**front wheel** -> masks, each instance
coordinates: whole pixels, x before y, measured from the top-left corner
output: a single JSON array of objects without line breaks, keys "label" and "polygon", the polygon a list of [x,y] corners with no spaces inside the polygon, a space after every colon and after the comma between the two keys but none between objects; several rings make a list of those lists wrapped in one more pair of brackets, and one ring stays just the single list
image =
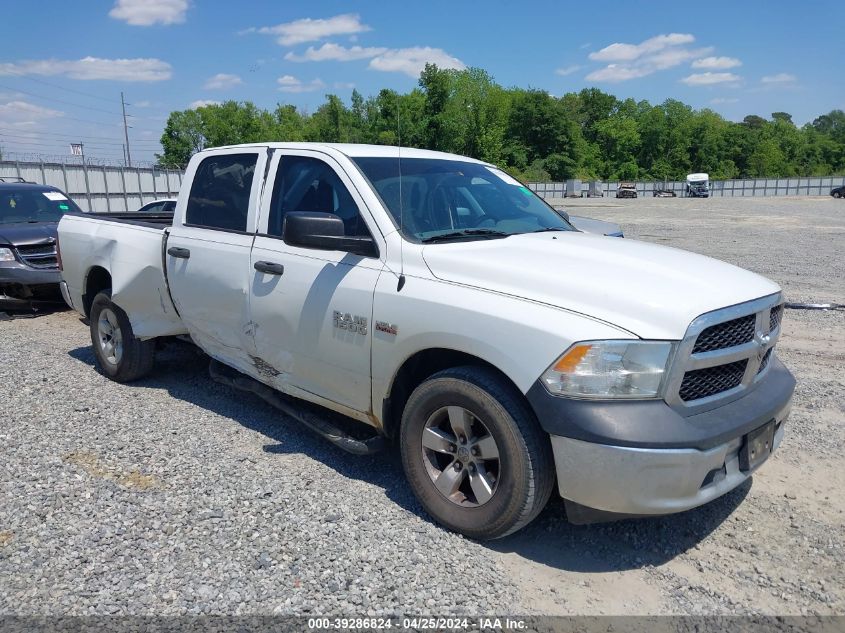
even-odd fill
[{"label": "front wheel", "polygon": [[403,469],[414,493],[429,514],[447,527],[475,539],[495,539],[514,532],[533,520],[547,503],[554,484],[554,465],[549,438],[541,429],[533,413],[516,389],[492,370],[476,367],[459,367],[438,372],[414,390],[405,407],[400,434]]},{"label": "front wheel", "polygon": [[93,300],[89,318],[93,350],[100,369],[110,378],[118,382],[127,382],[139,379],[150,372],[154,364],[155,340],[141,340],[135,337],[129,320],[125,312],[111,301],[110,292],[101,292]]},{"label": "front wheel", "polygon": [[839,199],[840,197],[841,199],[841,195],[839,192],[835,192],[832,194],[833,198]]}]

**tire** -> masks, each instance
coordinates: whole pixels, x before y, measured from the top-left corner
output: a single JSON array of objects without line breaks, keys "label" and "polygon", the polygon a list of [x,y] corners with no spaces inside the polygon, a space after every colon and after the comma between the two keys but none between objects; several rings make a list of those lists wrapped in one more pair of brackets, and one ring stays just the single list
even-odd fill
[{"label": "tire", "polygon": [[839,192],[835,192],[832,194],[833,198],[837,199],[841,198],[841,194]]},{"label": "tire", "polygon": [[[540,427],[533,413],[518,391],[494,371],[484,368],[466,366],[444,370],[432,376],[414,390],[404,408],[400,433],[400,445],[404,472],[416,497],[434,519],[450,529],[478,540],[501,538],[527,525],[545,507],[556,481],[550,439]],[[471,431],[464,436],[456,430],[462,425]],[[444,442],[444,437],[458,439],[456,443]],[[437,482],[445,483],[439,490]],[[495,459],[485,459],[495,453]]]},{"label": "tire", "polygon": [[141,340],[135,337],[129,320],[125,312],[111,301],[110,291],[103,291],[96,295],[92,303],[89,319],[92,344],[97,363],[101,371],[116,382],[128,382],[136,380],[148,374],[154,366],[155,340]]}]

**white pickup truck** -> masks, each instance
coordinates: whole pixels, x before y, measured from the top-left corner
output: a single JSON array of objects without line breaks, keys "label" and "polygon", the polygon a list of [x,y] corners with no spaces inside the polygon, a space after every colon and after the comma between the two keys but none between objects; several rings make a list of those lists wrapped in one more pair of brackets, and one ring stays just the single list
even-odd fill
[{"label": "white pickup truck", "polygon": [[[784,307],[780,287],[763,277],[716,260],[666,247],[579,232],[531,191],[492,165],[456,155],[393,147],[332,144],[265,143],[204,150],[191,159],[173,216],[66,214],[58,227],[64,298],[89,320],[93,346],[100,369],[116,381],[136,380],[152,369],[157,337],[187,336],[212,358],[212,375],[233,386],[249,389],[290,412],[343,448],[362,454],[386,437],[398,444],[407,480],[427,512],[444,525],[475,538],[497,538],[523,527],[542,510],[556,484],[571,521],[582,523],[632,515],[660,515],[689,509],[721,496],[748,478],[781,442],[795,382],[773,352]],[[306,400],[328,409],[325,419],[298,415],[290,397]],[[330,420],[351,418],[368,426],[372,440]]]}]

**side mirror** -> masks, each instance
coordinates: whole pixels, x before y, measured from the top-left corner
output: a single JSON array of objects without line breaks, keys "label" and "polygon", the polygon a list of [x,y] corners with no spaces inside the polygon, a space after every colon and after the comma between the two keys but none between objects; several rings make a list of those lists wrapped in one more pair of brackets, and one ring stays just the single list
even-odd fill
[{"label": "side mirror", "polygon": [[282,234],[285,243],[294,246],[323,250],[344,251],[366,257],[377,257],[379,252],[372,237],[346,236],[344,224],[340,217],[332,213],[312,212],[287,212],[285,216]]}]

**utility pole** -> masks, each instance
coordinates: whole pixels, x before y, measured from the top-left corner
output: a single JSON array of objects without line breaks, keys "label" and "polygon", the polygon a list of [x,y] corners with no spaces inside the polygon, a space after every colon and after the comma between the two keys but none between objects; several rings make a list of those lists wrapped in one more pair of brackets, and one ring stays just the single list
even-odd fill
[{"label": "utility pole", "polygon": [[131,168],[130,146],[129,148],[128,130],[125,107],[124,93],[121,90],[121,98],[123,117],[123,122],[125,138],[126,160],[127,166]]}]

